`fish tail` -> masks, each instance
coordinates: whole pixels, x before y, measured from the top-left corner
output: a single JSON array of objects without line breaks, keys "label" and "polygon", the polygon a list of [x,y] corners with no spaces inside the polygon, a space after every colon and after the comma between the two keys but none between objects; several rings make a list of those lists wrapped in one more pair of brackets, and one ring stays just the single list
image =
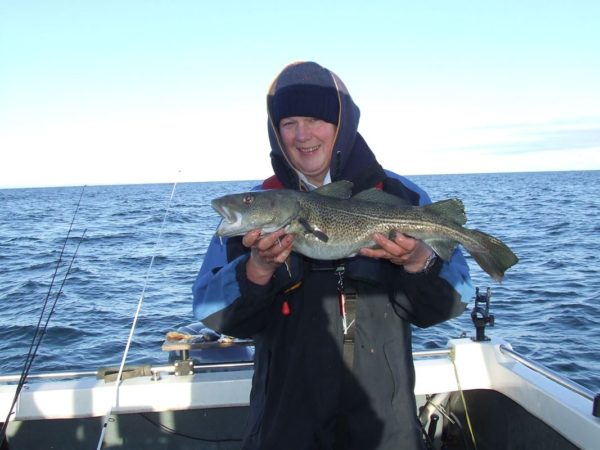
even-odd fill
[{"label": "fish tail", "polygon": [[499,282],[501,281],[506,270],[518,262],[518,258],[507,245],[495,237],[478,230],[469,230],[465,229],[470,238],[464,242],[460,242],[463,246],[475,260],[483,270],[491,276],[495,280]]}]

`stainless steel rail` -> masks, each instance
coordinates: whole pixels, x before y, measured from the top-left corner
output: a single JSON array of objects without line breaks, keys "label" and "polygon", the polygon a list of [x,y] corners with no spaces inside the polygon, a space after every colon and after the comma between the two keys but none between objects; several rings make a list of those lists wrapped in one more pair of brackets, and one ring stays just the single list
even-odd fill
[{"label": "stainless steel rail", "polygon": [[225,363],[218,363],[202,364],[194,365],[194,370],[220,369],[237,368],[241,369],[242,368],[254,368],[254,363],[250,361],[245,362]]},{"label": "stainless steel rail", "polygon": [[417,351],[413,352],[413,359],[415,359],[431,357],[448,356],[451,352],[451,350],[446,348],[446,349],[427,350],[421,351]]},{"label": "stainless steel rail", "polygon": [[[96,377],[99,371],[66,371],[64,372],[53,372],[33,374],[28,374],[27,380],[62,379],[89,377]],[[225,369],[237,369],[252,368],[254,363],[250,361],[246,362],[218,363],[212,363],[198,364],[194,365],[194,371],[220,370]],[[172,373],[176,370],[173,365],[165,365],[161,366],[154,366],[150,369],[153,374],[164,373]],[[14,375],[0,375],[0,383],[18,382],[21,376],[19,373]]]},{"label": "stainless steel rail", "polygon": [[[527,358],[503,344],[498,347],[502,353],[540,374],[566,388],[592,401],[598,396],[588,389]],[[33,374],[28,375],[28,380],[60,379],[77,378],[97,375],[97,371],[66,371],[64,372],[56,372]],[[194,371],[197,372],[211,370],[253,368],[253,362],[247,362],[194,364]],[[413,352],[413,358],[417,359],[434,357],[449,356],[451,349],[436,349],[432,350],[417,351]],[[153,374],[166,373],[174,373],[174,365],[164,365],[162,366],[154,366],[150,369]],[[20,375],[0,375],[0,382],[16,382],[20,380]]]},{"label": "stainless steel rail", "polygon": [[[54,372],[33,374],[29,374],[27,378],[29,380],[62,379],[87,377],[97,375],[97,371],[67,371],[63,372]],[[226,369],[232,369],[253,368],[253,362],[247,362],[223,363],[214,363],[198,364],[194,365],[194,371],[200,371]],[[412,356],[416,359],[421,358],[446,356],[450,353],[450,349],[440,349],[436,350],[415,351]],[[155,366],[151,367],[151,372],[155,374],[160,373],[170,373],[174,372],[174,365],[164,365],[162,366]],[[5,382],[19,382],[21,374],[15,375],[0,375],[0,383]]]},{"label": "stainless steel rail", "polygon": [[594,401],[596,396],[593,392],[577,383],[564,377],[549,369],[528,359],[524,356],[511,349],[502,343],[499,347],[501,352],[536,372],[564,387],[572,391],[589,400]]},{"label": "stainless steel rail", "polygon": [[[254,364],[252,361],[247,361],[243,362],[217,363],[194,364],[194,372],[198,372],[210,370],[233,369],[242,369],[246,368],[250,369],[253,368]],[[157,374],[166,372],[171,373],[175,372],[175,368],[174,365],[167,365],[163,366],[154,366],[150,369],[153,374]]]}]

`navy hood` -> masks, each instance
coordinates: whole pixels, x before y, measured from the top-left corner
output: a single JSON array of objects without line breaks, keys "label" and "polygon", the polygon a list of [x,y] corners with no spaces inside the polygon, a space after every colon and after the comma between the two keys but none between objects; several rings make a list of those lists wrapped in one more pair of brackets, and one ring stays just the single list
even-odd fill
[{"label": "navy hood", "polygon": [[327,94],[325,110],[331,111],[330,100],[338,103],[337,129],[330,166],[331,181],[348,180],[353,182],[355,193],[385,180],[385,174],[372,152],[358,131],[360,112],[342,81],[336,74],[314,62],[298,62],[287,65],[271,84],[267,97],[268,131],[271,148],[271,161],[274,172],[278,179],[286,188],[297,189],[301,186],[297,172],[291,165],[284,151],[275,117],[281,107],[274,101],[277,94],[297,90],[313,92],[323,92]]}]

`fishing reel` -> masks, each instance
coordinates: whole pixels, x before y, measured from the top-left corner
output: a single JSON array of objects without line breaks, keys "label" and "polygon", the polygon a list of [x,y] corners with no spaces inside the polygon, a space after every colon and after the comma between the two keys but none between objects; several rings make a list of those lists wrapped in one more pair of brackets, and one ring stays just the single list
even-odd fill
[{"label": "fishing reel", "polygon": [[485,334],[485,330],[486,326],[494,326],[494,316],[489,313],[491,294],[491,289],[488,287],[485,294],[480,294],[479,288],[476,288],[475,300],[475,304],[471,313],[471,317],[476,329],[476,336],[471,339],[477,342],[488,341],[489,339]]}]

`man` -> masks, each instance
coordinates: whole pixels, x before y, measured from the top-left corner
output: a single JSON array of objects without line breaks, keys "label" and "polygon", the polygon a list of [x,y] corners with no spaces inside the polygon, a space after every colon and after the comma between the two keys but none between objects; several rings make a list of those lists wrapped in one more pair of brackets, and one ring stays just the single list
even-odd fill
[{"label": "man", "polygon": [[[256,344],[255,369],[250,404],[250,416],[244,443],[245,449],[422,449],[423,441],[415,407],[411,333],[411,324],[424,328],[461,314],[472,291],[467,265],[459,250],[448,263],[440,260],[424,242],[399,234],[393,237],[374,235],[378,249],[362,249],[359,256],[338,261],[316,261],[293,252],[293,237],[280,230],[264,237],[257,229],[240,238],[228,238],[222,245],[213,238],[194,287],[194,315],[212,328],[229,335],[254,338]],[[408,180],[382,168],[358,131],[359,111],[339,77],[316,63],[305,62],[288,65],[272,84],[267,99],[272,166],[276,175],[264,181],[261,188],[313,189],[333,181],[348,180],[354,183],[354,194],[374,186],[416,205],[430,203],[428,195]],[[348,313],[341,314],[343,304]]]}]

